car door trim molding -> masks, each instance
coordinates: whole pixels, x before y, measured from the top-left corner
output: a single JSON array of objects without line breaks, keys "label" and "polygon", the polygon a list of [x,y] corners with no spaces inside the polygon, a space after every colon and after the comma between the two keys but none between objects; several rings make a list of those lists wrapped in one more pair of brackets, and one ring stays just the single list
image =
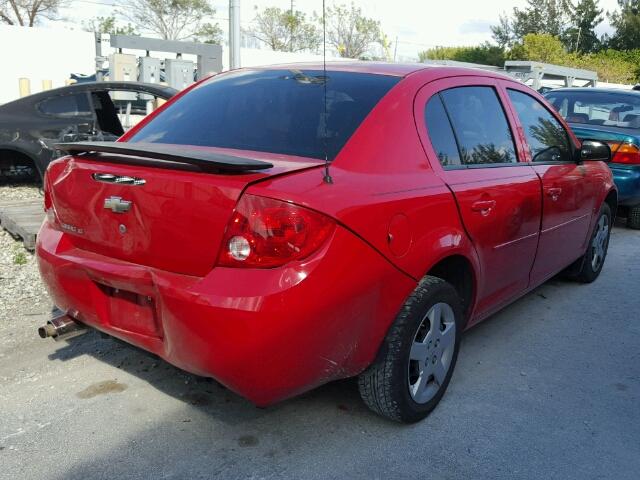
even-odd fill
[{"label": "car door trim molding", "polygon": [[590,215],[589,214],[585,214],[578,217],[575,217],[565,222],[561,223],[540,231],[541,234],[550,232],[558,229],[580,220],[584,219],[586,217],[590,217]]}]

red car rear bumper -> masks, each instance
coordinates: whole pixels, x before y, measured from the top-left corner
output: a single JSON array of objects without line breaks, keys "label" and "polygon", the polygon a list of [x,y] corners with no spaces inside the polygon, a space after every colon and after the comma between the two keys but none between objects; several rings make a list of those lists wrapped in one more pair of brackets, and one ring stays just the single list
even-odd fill
[{"label": "red car rear bumper", "polygon": [[38,236],[37,253],[41,274],[56,305],[84,323],[156,354],[182,369],[215,379],[258,405],[267,405],[310,389],[331,380],[357,374],[372,361],[390,324],[405,298],[415,286],[415,281],[399,271],[378,253],[354,235],[340,227],[321,251],[303,262],[274,269],[252,269],[214,268],[204,277],[186,276],[117,260],[75,248],[67,234],[54,229],[45,221]]}]

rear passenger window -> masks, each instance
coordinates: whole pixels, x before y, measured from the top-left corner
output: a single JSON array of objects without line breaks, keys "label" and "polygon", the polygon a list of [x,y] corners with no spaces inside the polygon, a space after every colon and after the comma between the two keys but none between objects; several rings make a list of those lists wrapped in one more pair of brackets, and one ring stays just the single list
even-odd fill
[{"label": "rear passenger window", "polygon": [[571,161],[571,150],[567,133],[558,120],[536,99],[520,91],[508,89],[508,94],[514,106],[523,128],[531,153],[532,161],[537,162]]},{"label": "rear passenger window", "polygon": [[452,123],[460,150],[461,163],[464,165],[517,163],[513,138],[505,114],[495,90],[491,87],[473,87],[458,87],[441,92],[441,96]]},{"label": "rear passenger window", "polygon": [[76,94],[73,94],[61,96],[56,96],[43,101],[37,106],[42,113],[58,117],[69,118],[80,116],[91,116],[91,111],[87,95],[84,93],[80,93]]},{"label": "rear passenger window", "polygon": [[439,95],[435,95],[428,101],[425,111],[425,120],[429,137],[432,145],[437,155],[438,159],[443,167],[461,164],[460,156],[451,125]]}]

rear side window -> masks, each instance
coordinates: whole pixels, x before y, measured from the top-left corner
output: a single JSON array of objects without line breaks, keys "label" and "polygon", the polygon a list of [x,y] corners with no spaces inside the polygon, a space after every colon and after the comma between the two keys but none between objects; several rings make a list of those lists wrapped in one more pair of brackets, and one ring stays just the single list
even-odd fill
[{"label": "rear side window", "polygon": [[216,77],[194,89],[171,105],[134,135],[130,141],[220,147],[296,155],[324,159],[326,150],[329,160],[334,158],[367,115],[384,95],[399,81],[398,77],[348,72],[328,71],[326,79],[322,70],[266,70],[246,71],[242,70]]},{"label": "rear side window", "polygon": [[563,127],[545,107],[542,103],[529,95],[516,90],[508,89],[508,94],[514,106],[523,128],[531,153],[532,161],[536,162],[571,161],[571,150],[567,133]]},{"label": "rear side window", "polygon": [[439,95],[434,95],[428,102],[425,111],[425,120],[429,137],[432,145],[437,155],[439,161],[443,167],[460,165],[461,163],[459,152],[451,125]]},{"label": "rear side window", "polygon": [[44,114],[59,117],[69,118],[79,116],[91,116],[91,111],[87,95],[82,93],[68,95],[58,96],[47,99],[41,102],[38,106],[39,110]]},{"label": "rear side window", "polygon": [[453,126],[460,150],[461,165],[513,163],[517,162],[513,138],[505,114],[495,90],[491,87],[474,87],[459,87],[446,90],[440,94]]},{"label": "rear side window", "polygon": [[569,123],[610,126],[634,129],[640,128],[640,95],[629,94],[622,90],[618,92],[599,91],[599,88],[573,91],[553,91],[545,96],[559,112]]}]

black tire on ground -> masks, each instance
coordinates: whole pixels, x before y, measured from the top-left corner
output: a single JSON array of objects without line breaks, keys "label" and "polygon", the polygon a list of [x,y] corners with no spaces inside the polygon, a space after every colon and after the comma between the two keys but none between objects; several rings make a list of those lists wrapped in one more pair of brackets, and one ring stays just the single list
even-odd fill
[{"label": "black tire on ground", "polygon": [[[584,283],[591,283],[597,278],[602,270],[607,254],[612,223],[611,209],[607,203],[603,203],[601,208],[585,254],[573,264],[570,268],[569,278]],[[606,232],[603,232],[601,237],[598,236],[604,221],[607,227]],[[602,240],[601,251],[598,253],[597,243]],[[597,255],[599,256],[599,260],[593,258]]]},{"label": "black tire on ground", "polygon": [[[436,407],[447,388],[456,363],[461,337],[463,318],[462,303],[455,289],[448,283],[437,277],[425,276],[406,301],[389,330],[376,359],[358,378],[360,394],[367,406],[375,412],[392,420],[408,423],[419,421],[424,418]],[[439,339],[432,347],[430,340],[426,362],[411,360],[410,356],[415,356],[412,349],[418,341],[426,348],[427,339],[442,338],[442,343],[438,352]],[[447,365],[440,370],[439,376],[440,381],[436,381],[436,376],[424,373],[433,367],[428,363],[432,354],[442,356],[437,361],[438,366]],[[419,379],[412,382],[412,375],[427,378],[423,392],[424,403],[416,402]],[[438,322],[438,334],[432,330],[433,321],[427,318],[427,314],[443,310],[447,312],[447,321],[443,313]],[[445,335],[455,334],[454,341],[449,337],[445,340]],[[421,372],[412,373],[418,367]],[[436,359],[433,363],[435,372]]]},{"label": "black tire on ground", "polygon": [[634,229],[640,229],[640,206],[636,206],[629,209],[627,220],[627,227]]}]

